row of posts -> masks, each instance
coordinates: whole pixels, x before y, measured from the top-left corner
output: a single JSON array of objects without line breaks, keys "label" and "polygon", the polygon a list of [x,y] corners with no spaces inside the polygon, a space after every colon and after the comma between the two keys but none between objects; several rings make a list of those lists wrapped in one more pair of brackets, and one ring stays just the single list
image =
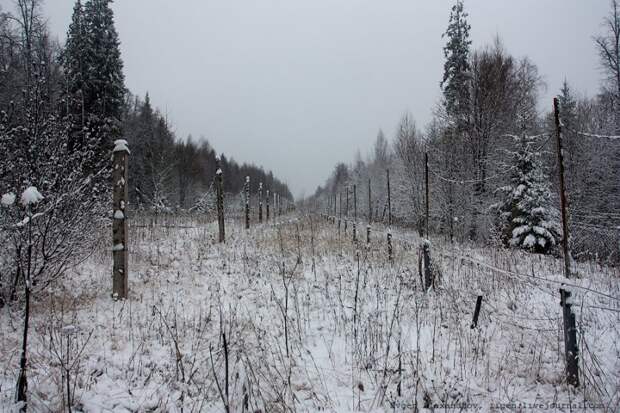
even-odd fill
[{"label": "row of posts", "polygon": [[[129,149],[125,140],[116,140],[113,154],[113,169],[112,173],[113,193],[113,299],[126,299],[128,295],[128,232],[126,216],[126,207],[128,203],[128,161]],[[560,190],[560,198],[563,236],[562,243],[565,277],[572,278],[571,270],[568,222],[568,203],[565,188],[562,131],[558,98],[554,98],[553,104]],[[578,367],[579,353],[577,345],[575,315],[571,308],[570,291],[560,289],[561,303],[563,311],[566,371],[568,384],[579,387],[579,378]],[[218,167],[216,174],[218,226],[220,243],[225,242],[224,207],[223,178],[222,170]],[[427,289],[434,287],[434,278],[430,253],[430,243],[427,238],[423,243],[421,250],[424,269],[420,265],[420,277],[424,271],[423,284]],[[393,253],[391,227],[392,223],[389,168],[386,172],[387,182],[387,205],[388,219],[387,248],[389,262],[393,262]],[[425,237],[429,238],[429,179],[428,156],[425,152],[424,160],[425,174]],[[250,178],[246,176],[245,189],[245,228],[250,229]],[[368,179],[368,222],[365,240],[370,243],[372,212],[371,180]],[[353,185],[353,206],[354,210],[353,233],[353,241],[357,243],[357,185]],[[258,218],[261,224],[263,216],[263,186],[260,182],[258,191],[259,195]],[[282,201],[280,195],[273,193],[277,215],[282,215]],[[472,329],[476,325],[482,299],[481,295],[477,301]],[[270,194],[267,189],[266,204],[266,220],[270,219]],[[340,193],[340,213],[338,217],[338,233],[340,234],[342,215],[342,193]],[[346,191],[346,215],[348,218],[349,196],[349,187]],[[334,221],[336,218],[336,194],[333,200]],[[346,235],[348,222],[345,218],[344,229]],[[328,207],[327,219],[332,210]]]},{"label": "row of posts", "polygon": [[[113,205],[112,238],[113,268],[112,293],[113,299],[124,299],[128,297],[128,226],[126,214],[126,210],[128,203],[128,165],[129,151],[127,142],[123,140],[117,140],[114,147],[112,161],[112,183]],[[263,200],[265,200],[265,218],[268,223],[271,214],[270,201],[273,196],[274,212],[275,216],[281,216],[284,210],[292,211],[293,205],[284,199],[277,193],[271,193],[267,189],[265,198],[263,198],[263,184],[259,182],[258,195],[258,222],[263,223]],[[225,241],[224,196],[223,175],[222,169],[218,166],[215,175],[217,220],[218,224],[218,240],[221,244]],[[245,228],[250,229],[250,178],[246,177],[244,188],[245,212]]]},{"label": "row of posts", "polygon": [[[263,200],[265,200],[265,216],[267,223],[270,219],[270,200],[273,196],[274,210],[275,216],[281,216],[284,211],[290,211],[294,208],[292,203],[285,199],[283,200],[280,194],[274,192],[270,194],[270,190],[266,190],[266,197],[263,197],[263,183],[261,182],[258,189],[258,222],[263,223]],[[223,182],[221,170],[218,168],[218,178],[217,183],[218,187],[217,192],[218,200],[217,204],[218,208],[218,224],[220,228],[220,234],[219,242],[224,242],[224,218],[223,195]],[[250,229],[251,220],[250,205],[250,177],[246,176],[243,192],[244,192],[244,214],[245,228]]]}]

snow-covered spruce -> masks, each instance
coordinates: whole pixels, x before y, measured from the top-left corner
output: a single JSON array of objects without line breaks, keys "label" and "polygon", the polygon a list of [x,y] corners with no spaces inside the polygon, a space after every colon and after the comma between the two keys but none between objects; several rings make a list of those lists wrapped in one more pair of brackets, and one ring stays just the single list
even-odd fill
[{"label": "snow-covered spruce", "polygon": [[525,135],[515,139],[517,148],[510,155],[514,172],[512,176],[510,185],[499,188],[498,191],[503,199],[492,207],[499,212],[499,225],[501,229],[501,238],[504,245],[519,248],[538,253],[549,253],[557,244],[559,237],[559,224],[557,220],[557,212],[552,209],[549,201],[550,193],[548,186],[548,179],[544,172],[539,153],[532,149],[536,139]]}]

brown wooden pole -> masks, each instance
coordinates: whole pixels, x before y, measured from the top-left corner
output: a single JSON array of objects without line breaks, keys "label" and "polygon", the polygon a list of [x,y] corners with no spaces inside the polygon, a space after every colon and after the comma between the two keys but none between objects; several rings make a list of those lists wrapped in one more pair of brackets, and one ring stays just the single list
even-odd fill
[{"label": "brown wooden pole", "polygon": [[389,169],[386,169],[387,187],[388,212],[388,230],[387,237],[388,259],[391,263],[393,259],[392,233],[391,232],[392,219],[391,210],[391,199],[390,180],[390,176]]},{"label": "brown wooden pole", "polygon": [[371,224],[372,220],[372,201],[371,184],[371,180],[369,177],[368,182],[368,223]]},{"label": "brown wooden pole", "polygon": [[554,114],[554,118],[556,133],[556,144],[558,163],[558,170],[560,189],[560,197],[562,224],[563,233],[562,242],[562,246],[564,258],[564,269],[566,278],[571,278],[571,259],[569,247],[569,237],[568,216],[567,209],[568,209],[566,192],[564,174],[564,156],[562,144],[562,126],[560,120],[560,111],[558,98],[553,98]]},{"label": "brown wooden pole", "polygon": [[368,182],[368,219],[366,235],[367,235],[366,239],[368,244],[370,243],[371,231],[372,214],[371,189],[371,180],[369,177]]},{"label": "brown wooden pole", "polygon": [[259,184],[258,198],[259,197],[258,201],[259,201],[258,217],[259,223],[262,223],[263,219],[263,200],[262,196],[263,190],[263,185],[261,181]]},{"label": "brown wooden pole", "polygon": [[354,214],[354,218],[352,230],[353,234],[353,242],[357,241],[356,225],[357,223],[357,207],[356,188],[356,184],[354,184],[353,187],[353,196]]},{"label": "brown wooden pole", "polygon": [[246,175],[245,192],[245,228],[248,229],[250,228],[250,177]]},{"label": "brown wooden pole", "polygon": [[217,201],[218,226],[219,232],[219,242],[221,243],[225,242],[225,232],[224,209],[224,201],[223,178],[223,173],[219,165],[216,174]]},{"label": "brown wooden pole", "polygon": [[483,296],[478,294],[477,298],[474,313],[472,322],[470,326],[471,330],[477,327],[480,310]]},{"label": "brown wooden pole", "polygon": [[575,315],[572,309],[571,292],[564,289],[560,289],[560,302],[563,309],[563,322],[564,330],[565,352],[567,382],[571,385],[577,387],[580,385],[578,368],[579,354],[577,343],[576,330],[576,324]]},{"label": "brown wooden pole", "polygon": [[388,226],[392,226],[391,204],[391,200],[390,181],[390,174],[389,169],[386,170],[387,178],[387,186],[388,206]]},{"label": "brown wooden pole", "polygon": [[113,168],[112,172],[113,190],[113,258],[113,281],[112,296],[115,300],[120,299],[126,299],[128,295],[128,228],[126,219],[128,199],[128,161],[129,151],[126,140],[116,140],[113,152]]},{"label": "brown wooden pole", "polygon": [[349,188],[347,185],[346,190],[346,195],[345,212],[344,231],[345,235],[347,234],[348,220],[349,199]]},{"label": "brown wooden pole", "polygon": [[266,221],[269,222],[270,216],[270,192],[268,189],[266,192]]},{"label": "brown wooden pole", "polygon": [[425,151],[425,157],[424,155],[425,163],[425,224],[426,233],[425,235],[428,239],[430,235],[429,226],[429,202],[430,204],[429,195],[429,176],[428,159],[428,155]]},{"label": "brown wooden pole", "polygon": [[427,241],[423,241],[423,251],[424,273],[424,284],[425,290],[429,290],[432,287],[434,287],[434,281],[433,276],[432,263],[430,253],[430,241],[426,240]]},{"label": "brown wooden pole", "polygon": [[339,207],[338,226],[338,235],[340,236],[341,225],[342,217],[342,192],[340,192],[339,195]]}]

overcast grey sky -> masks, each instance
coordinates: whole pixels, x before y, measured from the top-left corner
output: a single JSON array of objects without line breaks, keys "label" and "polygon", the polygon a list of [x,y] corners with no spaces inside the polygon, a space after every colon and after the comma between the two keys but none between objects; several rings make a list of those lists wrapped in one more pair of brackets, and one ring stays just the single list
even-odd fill
[{"label": "overcast grey sky", "polygon": [[[308,194],[324,181],[336,162],[352,160],[358,148],[365,154],[370,148],[380,127],[391,138],[402,114],[409,110],[422,128],[430,119],[433,107],[438,100],[443,61],[441,36],[447,25],[452,0],[129,0],[115,0],[114,8],[125,68],[126,84],[133,93],[143,96],[148,90],[153,103],[168,114],[178,136],[205,136],[218,151],[266,167],[288,182],[294,195]],[[499,34],[508,52],[517,57],[529,55],[549,86],[540,103],[548,106],[565,76],[577,92],[591,95],[597,92],[600,74],[591,36],[600,32],[602,19],[609,9],[609,0],[466,0],[474,48],[482,47]],[[46,0],[45,10],[52,31],[64,40],[74,2],[70,0]],[[4,10],[10,7],[11,0],[0,0]]]}]

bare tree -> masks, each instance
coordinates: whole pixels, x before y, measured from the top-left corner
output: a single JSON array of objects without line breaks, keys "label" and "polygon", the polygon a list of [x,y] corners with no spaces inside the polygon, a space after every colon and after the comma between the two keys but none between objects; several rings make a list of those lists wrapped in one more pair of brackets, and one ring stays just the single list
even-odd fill
[{"label": "bare tree", "polygon": [[611,94],[615,111],[615,133],[620,132],[620,33],[620,8],[617,0],[611,0],[611,10],[608,16],[605,17],[603,26],[606,30],[605,34],[597,36],[594,39],[600,58],[602,68],[606,78],[605,92]]}]

